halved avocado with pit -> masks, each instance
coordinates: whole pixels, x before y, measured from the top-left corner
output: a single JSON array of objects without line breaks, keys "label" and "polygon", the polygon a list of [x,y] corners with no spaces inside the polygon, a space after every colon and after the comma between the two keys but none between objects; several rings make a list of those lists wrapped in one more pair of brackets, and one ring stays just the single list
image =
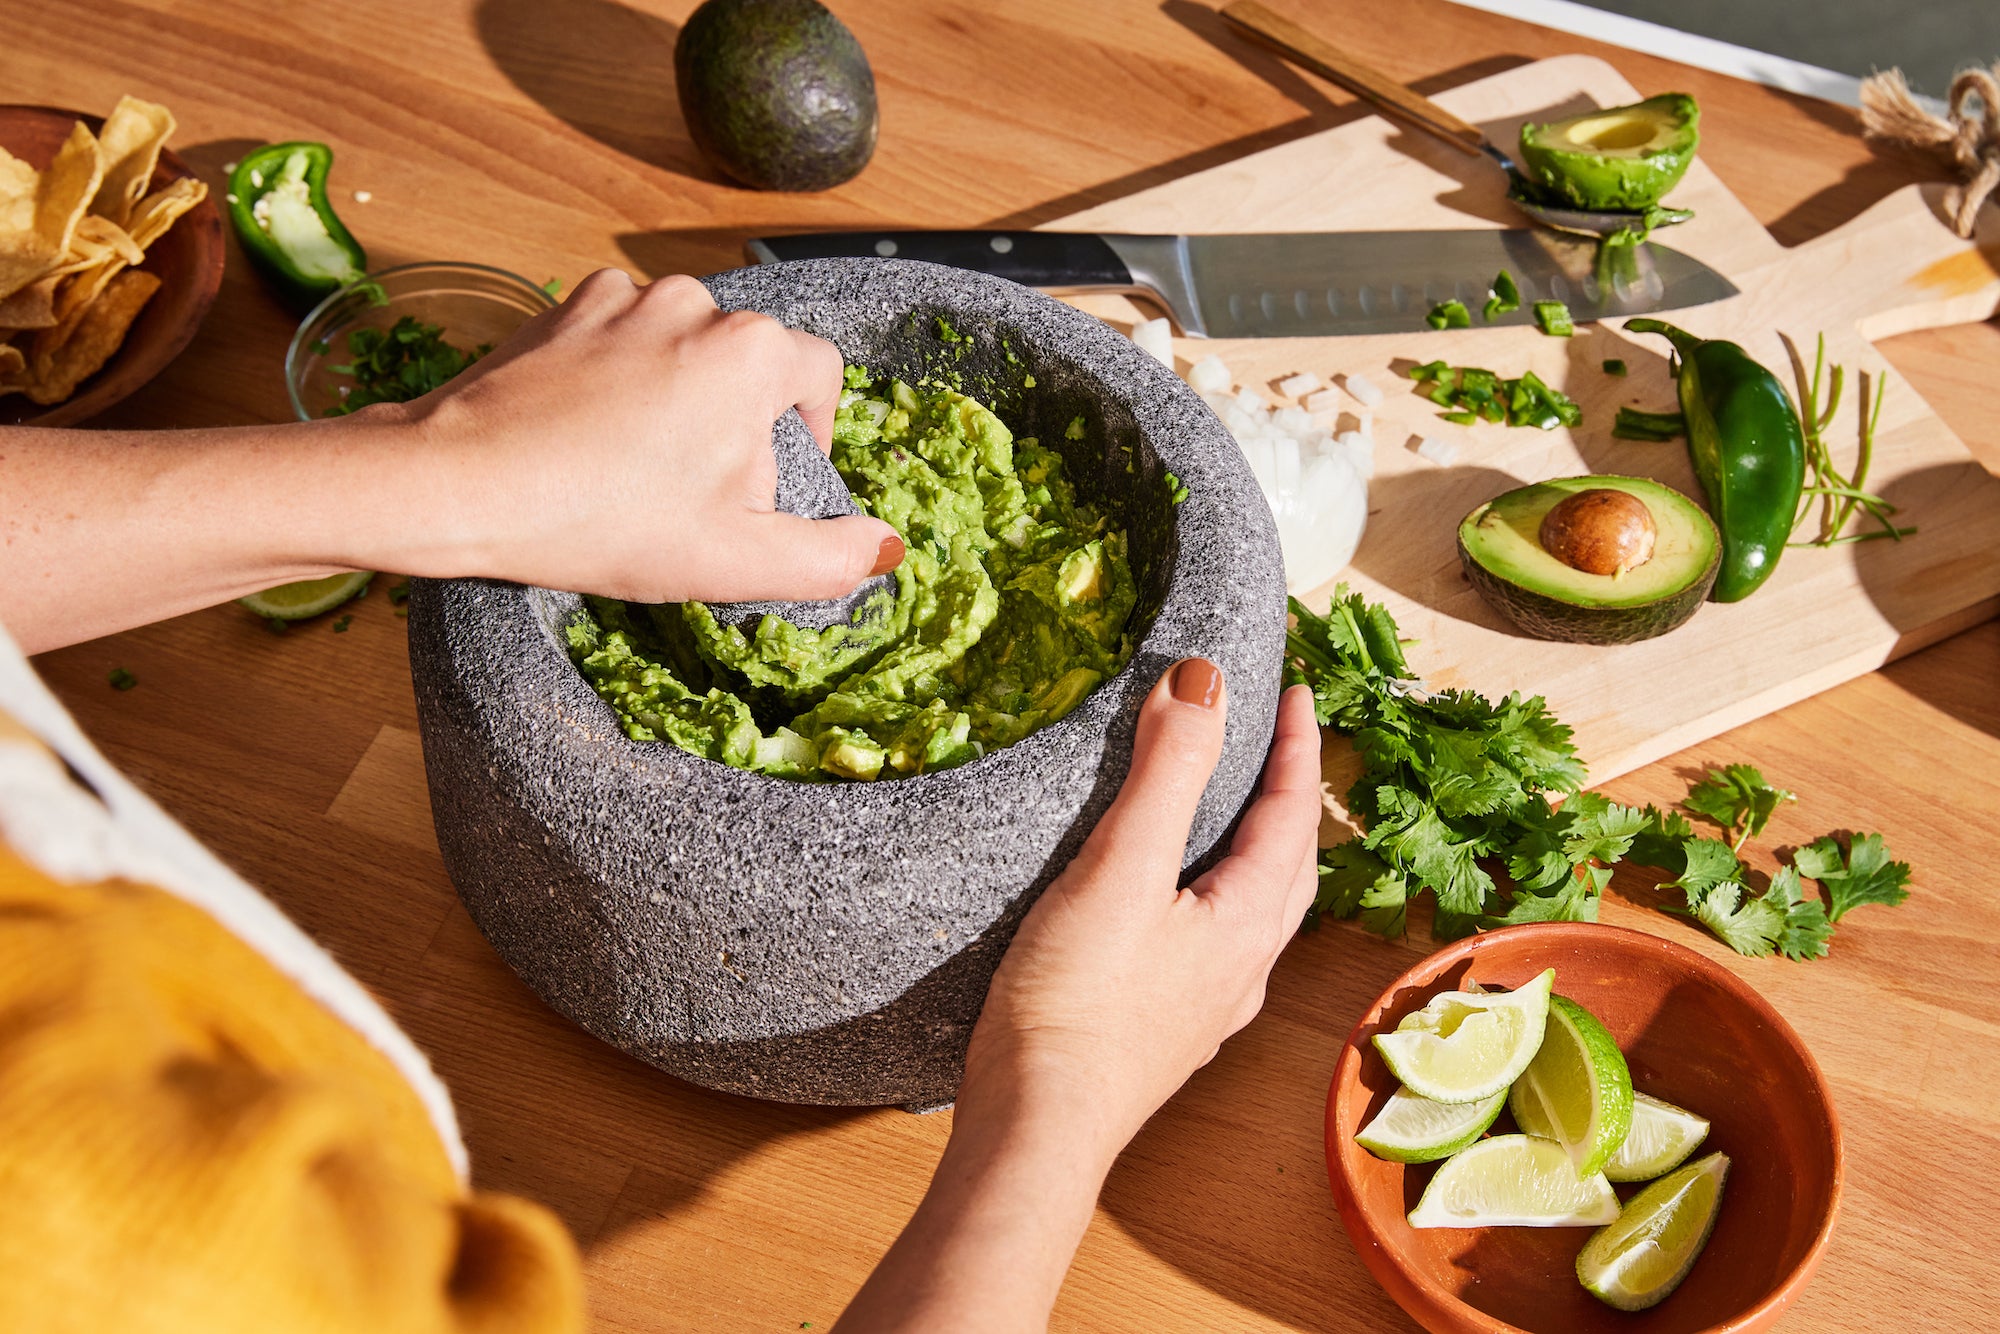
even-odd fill
[{"label": "halved avocado with pit", "polygon": [[1701,505],[1671,488],[1644,478],[1601,475],[1555,479],[1509,491],[1477,507],[1458,526],[1458,553],[1468,578],[1489,604],[1526,633],[1544,639],[1603,645],[1631,643],[1669,632],[1687,621],[1700,607],[1715,580],[1721,553],[1720,535]]},{"label": "halved avocado with pit", "polygon": [[1699,108],[1692,96],[1670,92],[1627,106],[1598,110],[1547,124],[1525,123],[1520,132],[1520,149],[1524,171],[1554,195],[1581,209],[1643,210],[1653,206],[1680,181],[1695,156],[1699,140]]}]

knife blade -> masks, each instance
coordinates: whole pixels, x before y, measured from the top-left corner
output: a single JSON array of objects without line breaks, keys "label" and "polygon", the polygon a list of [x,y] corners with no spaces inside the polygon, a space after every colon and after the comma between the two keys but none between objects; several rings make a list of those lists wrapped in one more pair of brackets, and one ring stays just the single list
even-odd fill
[{"label": "knife blade", "polygon": [[1035,231],[896,231],[809,233],[752,239],[745,249],[758,264],[829,257],[891,256],[967,268],[1054,291],[1136,291],[1163,304],[1187,337],[1237,338],[1430,332],[1424,317],[1435,304],[1456,298],[1478,312],[1494,278],[1503,268],[1514,276],[1522,297],[1520,309],[1495,318],[1493,325],[1533,324],[1534,301],[1563,301],[1578,322],[1680,309],[1727,298],[1738,291],[1726,278],[1689,256],[1656,243],[1608,249],[1601,260],[1597,241],[1541,229],[1448,230],[1179,236]]}]

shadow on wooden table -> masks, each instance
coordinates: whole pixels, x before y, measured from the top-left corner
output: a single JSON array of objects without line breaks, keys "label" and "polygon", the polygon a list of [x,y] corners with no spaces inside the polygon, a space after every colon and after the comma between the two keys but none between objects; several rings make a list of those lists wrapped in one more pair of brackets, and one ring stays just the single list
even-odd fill
[{"label": "shadow on wooden table", "polygon": [[572,0],[558,5],[541,0],[480,0],[475,16],[479,40],[500,70],[526,95],[572,127],[618,152],[671,171],[706,180],[715,179],[688,136],[679,110],[674,72],[674,51],[679,25],[609,0]]},{"label": "shadow on wooden table", "polygon": [[1324,1108],[1338,1052],[1354,1023],[1388,984],[1429,950],[1426,926],[1418,919],[1411,939],[1384,942],[1349,924],[1327,924],[1294,940],[1272,975],[1265,1009],[1145,1127],[1111,1173],[1101,1204],[1137,1242],[1218,1295],[1297,1329],[1350,1328],[1392,1332],[1416,1329],[1363,1267],[1339,1222],[1329,1187],[1324,1148]]},{"label": "shadow on wooden table", "polygon": [[457,904],[424,955],[421,990],[405,986],[397,1014],[454,1092],[479,1187],[518,1193],[553,1207],[586,1249],[613,1233],[672,1216],[704,1196],[711,1181],[779,1139],[826,1130],[878,1109],[801,1107],[738,1098],[693,1086],[615,1050],[546,1007],[507,969]]}]

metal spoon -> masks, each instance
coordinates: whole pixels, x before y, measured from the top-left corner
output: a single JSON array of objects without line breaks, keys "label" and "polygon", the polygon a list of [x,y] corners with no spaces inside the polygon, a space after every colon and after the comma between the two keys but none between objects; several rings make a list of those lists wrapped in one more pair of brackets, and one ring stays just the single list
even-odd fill
[{"label": "metal spoon", "polygon": [[1309,69],[1468,154],[1486,156],[1507,173],[1510,184],[1508,200],[1535,222],[1563,231],[1601,237],[1628,230],[1642,236],[1649,230],[1647,213],[1623,210],[1583,210],[1545,202],[1542,187],[1525,175],[1511,157],[1478,129],[1407,87],[1346,57],[1330,44],[1295,23],[1271,12],[1256,0],[1234,0],[1220,11],[1224,19]]}]

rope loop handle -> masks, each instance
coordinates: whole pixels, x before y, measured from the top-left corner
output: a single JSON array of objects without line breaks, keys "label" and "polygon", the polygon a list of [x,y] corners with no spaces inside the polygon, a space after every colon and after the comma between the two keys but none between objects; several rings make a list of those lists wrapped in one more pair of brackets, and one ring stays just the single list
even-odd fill
[{"label": "rope loop handle", "polygon": [[1953,79],[1947,100],[1948,114],[1942,117],[1923,108],[1914,98],[1900,69],[1874,73],[1862,83],[1860,95],[1864,133],[1868,138],[1931,151],[1950,160],[1961,180],[1945,197],[1956,233],[1970,239],[1980,207],[2000,190],[2000,61],[1989,70],[1973,68],[1962,71]]}]

